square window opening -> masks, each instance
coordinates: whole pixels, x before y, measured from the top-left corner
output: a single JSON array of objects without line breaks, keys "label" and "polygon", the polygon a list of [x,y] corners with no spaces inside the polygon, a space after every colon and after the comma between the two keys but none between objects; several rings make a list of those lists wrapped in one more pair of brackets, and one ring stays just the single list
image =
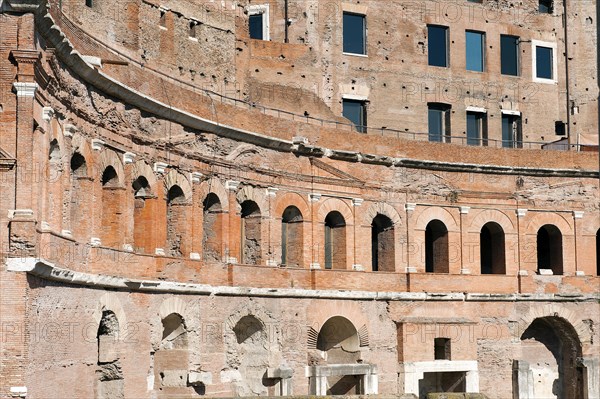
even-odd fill
[{"label": "square window opening", "polygon": [[366,133],[367,118],[366,101],[359,100],[343,99],[343,116],[351,121],[354,126],[357,132],[362,133]]},{"label": "square window opening", "polygon": [[365,15],[356,14],[345,12],[343,14],[343,53],[366,55],[366,19]]},{"label": "square window opening", "polygon": [[434,356],[435,360],[451,360],[451,340],[448,338],[434,338]]},{"label": "square window opening", "polygon": [[508,114],[502,114],[502,147],[507,148],[522,148],[522,129],[521,116]]},{"label": "square window opening", "polygon": [[269,5],[255,5],[248,8],[248,24],[249,36],[251,39],[262,40],[270,41],[269,26]]},{"label": "square window opening", "polygon": [[466,69],[470,71],[483,72],[485,68],[485,32],[470,31],[466,31]]},{"label": "square window opening", "polygon": [[554,10],[554,4],[553,0],[539,0],[539,2],[538,11],[541,13],[552,14]]},{"label": "square window opening", "polygon": [[440,67],[448,67],[449,62],[448,45],[448,33],[449,31],[448,27],[442,26],[428,25],[428,65]]},{"label": "square window opening", "polygon": [[551,80],[554,79],[553,68],[553,49],[548,47],[536,46],[536,77],[542,79],[547,79]]},{"label": "square window opening", "polygon": [[501,35],[501,74],[515,76],[519,76],[519,37],[506,35]]},{"label": "square window opening", "polygon": [[467,145],[480,146],[488,146],[487,118],[487,114],[482,112],[477,112],[467,111]]},{"label": "square window opening", "polygon": [[449,104],[437,103],[428,103],[428,131],[429,141],[434,142],[444,142],[449,143],[451,140],[451,127],[450,123],[451,107]]}]

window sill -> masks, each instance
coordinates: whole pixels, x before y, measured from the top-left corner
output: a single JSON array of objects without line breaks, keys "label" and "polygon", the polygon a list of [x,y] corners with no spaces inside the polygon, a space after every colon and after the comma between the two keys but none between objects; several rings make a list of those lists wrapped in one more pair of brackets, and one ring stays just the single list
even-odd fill
[{"label": "window sill", "polygon": [[533,77],[532,81],[535,83],[549,84],[553,85],[557,85],[558,83],[558,81],[553,79],[550,79]]},{"label": "window sill", "polygon": [[341,54],[348,56],[353,56],[357,57],[368,58],[368,56],[367,54],[351,53],[344,52]]}]

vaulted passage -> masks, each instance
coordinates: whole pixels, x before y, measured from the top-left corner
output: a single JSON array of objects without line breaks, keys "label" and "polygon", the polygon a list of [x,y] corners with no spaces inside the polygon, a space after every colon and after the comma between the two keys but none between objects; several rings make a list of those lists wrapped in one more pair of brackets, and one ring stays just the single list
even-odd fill
[{"label": "vaulted passage", "polygon": [[553,225],[545,225],[537,232],[537,249],[538,271],[544,269],[551,269],[554,275],[563,275],[563,258],[562,235],[559,229]]},{"label": "vaulted passage", "polygon": [[332,211],[327,216],[325,220],[325,269],[346,269],[346,222],[342,215],[336,211]]},{"label": "vaulted passage", "polygon": [[395,233],[393,223],[391,219],[384,215],[378,214],[373,220],[371,228],[372,230],[371,240],[372,254],[372,271],[378,271],[393,272],[395,269]]},{"label": "vaulted passage", "polygon": [[259,265],[261,261],[261,212],[256,202],[248,200],[243,202],[241,208],[241,257],[240,264]]},{"label": "vaulted passage", "polygon": [[427,226],[425,234],[425,254],[426,272],[431,273],[449,273],[449,252],[448,231],[444,223],[438,220],[432,220]]},{"label": "vaulted passage", "polygon": [[553,398],[560,399],[579,399],[584,398],[584,369],[580,362],[582,354],[581,344],[574,328],[568,321],[559,317],[536,318],[521,336],[521,357],[515,361],[515,392],[522,393],[517,399]]},{"label": "vaulted passage", "polygon": [[281,264],[296,267],[303,265],[303,218],[299,209],[294,206],[289,206],[284,212],[282,216],[282,230],[281,239],[282,255]]},{"label": "vaulted passage", "polygon": [[202,246],[204,253],[204,259],[208,261],[213,261],[217,262],[221,261],[222,255],[223,216],[222,205],[217,195],[213,193],[209,193],[203,203],[203,237]]},{"label": "vaulted passage", "polygon": [[506,274],[505,249],[505,235],[501,226],[493,221],[483,226],[480,235],[480,248],[481,270],[481,274]]}]

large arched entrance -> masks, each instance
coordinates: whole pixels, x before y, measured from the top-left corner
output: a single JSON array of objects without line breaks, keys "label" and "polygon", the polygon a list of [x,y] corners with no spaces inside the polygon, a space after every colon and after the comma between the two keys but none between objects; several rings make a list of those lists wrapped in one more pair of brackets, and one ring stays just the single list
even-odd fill
[{"label": "large arched entrance", "polygon": [[552,398],[560,399],[576,399],[585,398],[584,391],[584,369],[581,364],[582,348],[577,333],[572,325],[565,319],[555,316],[536,318],[523,333],[521,337],[521,352],[519,360],[515,360],[515,399],[522,399]]}]

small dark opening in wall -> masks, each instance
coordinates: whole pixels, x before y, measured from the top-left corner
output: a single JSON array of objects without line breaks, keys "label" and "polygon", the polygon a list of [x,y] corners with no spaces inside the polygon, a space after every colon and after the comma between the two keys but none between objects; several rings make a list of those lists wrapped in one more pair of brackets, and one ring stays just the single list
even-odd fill
[{"label": "small dark opening in wall", "polygon": [[451,360],[451,340],[448,338],[434,338],[434,356],[435,360]]},{"label": "small dark opening in wall", "polygon": [[91,8],[92,6],[93,8],[93,0],[86,0],[85,3],[86,6]]}]

